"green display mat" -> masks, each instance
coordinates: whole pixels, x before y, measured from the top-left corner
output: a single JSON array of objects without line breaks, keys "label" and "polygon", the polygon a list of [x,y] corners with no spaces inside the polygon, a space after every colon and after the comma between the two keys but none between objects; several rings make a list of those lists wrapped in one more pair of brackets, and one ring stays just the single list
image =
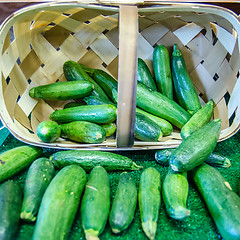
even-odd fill
[{"label": "green display mat", "polygon": [[[188,207],[191,211],[191,215],[188,217],[180,221],[171,219],[166,213],[163,200],[161,202],[161,207],[159,215],[156,239],[163,240],[181,239],[190,240],[222,239],[208,211],[204,202],[193,183],[189,181],[190,185],[188,201]],[[237,192],[240,184],[240,131],[236,134],[223,142],[218,143],[214,151],[215,153],[219,153],[227,157],[231,160],[232,165],[229,169],[217,168],[230,184],[234,192]],[[169,168],[157,164],[154,158],[156,150],[140,150],[138,151],[132,151],[114,152],[116,153],[127,156],[138,164],[143,166],[143,169],[151,166],[157,169],[161,175],[161,183],[162,183]],[[134,219],[129,228],[119,235],[115,235],[112,233],[108,223],[104,231],[100,236],[101,240],[119,239],[124,240],[129,239],[147,239],[147,238],[142,230],[140,221],[139,210],[137,207]],[[34,224],[21,221],[18,235],[16,236],[16,240],[29,240],[32,236],[34,228]],[[85,239],[81,226],[80,214],[77,213],[74,223],[69,234],[69,239],[75,240]],[[25,144],[15,139],[10,133],[0,147],[0,152]],[[111,201],[115,191],[121,171],[117,172],[109,172],[109,176],[111,188]],[[23,187],[26,174],[25,170],[13,178],[15,180]],[[142,170],[140,171],[133,171],[129,172],[138,187],[140,177]],[[57,150],[43,149],[43,155],[47,157]],[[0,139],[6,135],[1,135]]]}]

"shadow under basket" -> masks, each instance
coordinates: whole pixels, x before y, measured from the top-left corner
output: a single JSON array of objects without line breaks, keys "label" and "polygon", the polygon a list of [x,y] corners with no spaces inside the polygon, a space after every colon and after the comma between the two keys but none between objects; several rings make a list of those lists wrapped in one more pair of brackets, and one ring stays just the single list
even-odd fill
[{"label": "shadow under basket", "polygon": [[[49,120],[49,116],[55,109],[60,109],[65,105],[66,101],[57,102],[38,100],[29,97],[29,89],[36,86],[66,80],[63,74],[63,65],[65,61],[72,60],[84,64],[89,67],[103,69],[117,79],[125,69],[119,67],[119,57],[121,52],[125,54],[124,58],[128,59],[132,53],[121,49],[119,42],[124,40],[127,44],[129,39],[120,39],[119,29],[121,5],[88,4],[72,3],[46,3],[32,5],[19,10],[5,20],[1,26],[0,33],[0,57],[1,84],[0,89],[0,113],[2,121],[14,137],[28,144],[50,148],[120,150],[153,149],[173,148],[178,146],[182,140],[178,130],[174,130],[170,136],[163,137],[160,142],[144,142],[135,140],[133,147],[117,147],[116,137],[110,137],[100,144],[84,144],[60,139],[53,143],[45,143],[40,141],[35,132],[36,128],[41,121]],[[131,47],[136,50],[137,56],[145,60],[153,74],[152,55],[154,47],[158,44],[166,45],[171,55],[173,44],[177,43],[183,54],[190,75],[203,106],[211,98],[214,102],[214,118],[222,118],[222,128],[219,141],[227,139],[238,131],[240,118],[238,108],[240,101],[239,92],[240,88],[239,75],[240,64],[239,49],[240,24],[237,15],[227,9],[205,4],[163,4],[154,1],[154,4],[140,4],[133,7],[137,8],[137,38],[136,45]],[[135,106],[133,98],[130,108],[134,110]],[[118,118],[123,117],[124,112],[118,112]],[[119,88],[119,94],[125,90]],[[133,69],[136,76],[137,68]]]}]

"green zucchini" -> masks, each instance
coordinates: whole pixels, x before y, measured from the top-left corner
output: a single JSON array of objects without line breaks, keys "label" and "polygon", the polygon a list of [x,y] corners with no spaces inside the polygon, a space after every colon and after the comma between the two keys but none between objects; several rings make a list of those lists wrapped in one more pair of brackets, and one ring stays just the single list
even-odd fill
[{"label": "green zucchini", "polygon": [[65,100],[81,98],[87,96],[91,94],[93,90],[93,84],[89,83],[88,81],[82,80],[83,81],[65,82],[57,82],[49,84],[39,86],[31,88],[29,92],[30,97],[38,99],[49,100],[57,101],[58,100]]},{"label": "green zucchini", "polygon": [[[231,166],[231,162],[228,158],[216,153],[211,153],[209,157],[204,162],[214,167],[218,167],[227,168]],[[155,158],[156,162],[164,166],[169,166],[169,162],[171,154],[172,154],[175,149],[171,148],[173,149],[168,149],[158,150],[155,154]]]},{"label": "green zucchini", "polygon": [[143,230],[148,238],[150,239],[154,239],[156,234],[157,228],[157,222],[160,208],[161,200],[161,188],[160,175],[158,171],[154,168],[153,167],[149,167],[143,171],[140,178],[139,187],[139,193],[138,197],[140,214],[141,222]]},{"label": "green zucchini", "polygon": [[0,182],[1,182],[10,178],[26,168],[36,159],[41,156],[42,152],[42,148],[34,147],[26,145],[26,146],[15,147],[0,154]]},{"label": "green zucchini", "polygon": [[187,123],[191,116],[190,114],[174,101],[170,99],[164,95],[156,91],[152,91],[142,84],[138,82],[137,85],[137,96],[136,100],[137,102],[137,107],[141,108],[143,110],[164,119],[168,121],[177,127],[180,128]]},{"label": "green zucchini", "polygon": [[59,123],[64,123],[76,121],[87,121],[99,124],[103,124],[115,121],[117,116],[117,109],[115,106],[108,104],[104,104],[102,105],[86,105],[75,107],[64,109],[54,111],[50,116],[50,120],[55,121]]},{"label": "green zucchini", "polygon": [[5,182],[0,185],[0,207],[1,211],[0,218],[0,239],[3,240],[9,240],[16,239],[16,236],[18,232],[19,227],[20,215],[22,203],[22,190],[18,184],[18,183],[11,180]]},{"label": "green zucchini", "polygon": [[95,239],[99,239],[98,237],[103,231],[107,222],[108,217],[110,209],[110,187],[108,174],[104,168],[100,166],[95,166],[89,174],[89,178],[87,183],[85,189],[81,203],[81,213],[82,225],[86,239],[88,240]]},{"label": "green zucchini", "polygon": [[170,59],[168,49],[163,45],[158,45],[154,48],[153,55],[153,65],[157,88],[159,92],[160,92],[166,96],[170,99],[173,99],[173,87],[171,70],[170,63]]},{"label": "green zucchini", "polygon": [[60,136],[61,134],[61,128],[56,122],[48,120],[42,122],[40,122],[36,129],[36,133],[39,138],[44,142],[46,142],[48,143],[56,141]]},{"label": "green zucchini", "polygon": [[88,105],[95,105],[110,104],[116,106],[116,105],[109,100],[108,101],[99,97],[95,95],[91,95],[83,98],[84,102]]},{"label": "green zucchini", "polygon": [[170,169],[167,174],[164,180],[162,188],[162,193],[163,201],[164,201],[167,213],[170,217],[175,219],[177,220],[181,220],[188,216],[190,216],[190,211],[186,206],[189,188],[189,186],[187,178],[187,172],[179,173],[174,172]]},{"label": "green zucchini", "polygon": [[69,81],[78,81],[85,80],[89,82],[94,86],[92,94],[97,96],[108,101],[109,101],[109,99],[105,92],[103,90],[89,75],[77,62],[73,61],[69,60],[71,61],[66,61],[63,66],[63,71],[65,78]]},{"label": "green zucchini", "polygon": [[190,77],[186,67],[185,61],[183,57],[181,52],[178,47],[177,44],[174,44],[173,49],[171,60],[172,75],[174,86],[175,91],[177,99],[180,105],[192,115],[198,111],[201,107],[200,101],[195,88]]},{"label": "green zucchini", "polygon": [[206,124],[206,125],[192,133],[189,137],[185,138],[177,148],[173,152],[170,157],[170,165],[173,170],[178,172],[182,172],[191,170],[195,167],[199,165],[203,162],[208,158],[215,148],[220,135],[221,125],[221,119],[216,119]]},{"label": "green zucchini", "polygon": [[134,217],[136,207],[137,203],[137,190],[135,182],[133,180],[127,172],[123,172],[120,176],[117,188],[110,212],[109,217],[109,223],[113,233],[117,234],[123,231],[128,228],[132,221]]},{"label": "green zucchini", "polygon": [[27,174],[24,186],[24,195],[21,213],[20,217],[24,220],[29,222],[33,222],[36,220],[36,216],[44,193],[50,182],[54,176],[55,172],[55,171],[54,167],[52,163],[49,159],[45,157],[41,157],[34,161],[29,168]]},{"label": "green zucchini", "polygon": [[161,128],[161,127],[148,117],[142,113],[136,112],[135,127],[135,137],[138,139],[142,141],[151,142],[159,142],[163,135]]},{"label": "green zucchini", "polygon": [[111,123],[100,125],[105,131],[106,135],[106,137],[108,137],[112,135],[116,132],[116,123],[112,122]]},{"label": "green zucchini", "polygon": [[53,162],[54,166],[58,169],[68,165],[76,164],[88,171],[92,170],[94,167],[99,165],[104,167],[107,171],[122,170],[138,170],[142,168],[142,166],[139,166],[129,158],[125,156],[123,156],[119,154],[108,152],[93,150],[70,150],[66,151],[60,151],[52,154],[49,159]]},{"label": "green zucchini", "polygon": [[213,114],[213,100],[210,100],[199,110],[192,116],[189,120],[182,128],[180,134],[183,139],[187,137],[192,133],[198,129],[202,127],[210,121]]},{"label": "green zucchini", "polygon": [[104,128],[97,124],[91,122],[81,121],[73,121],[75,122],[66,123],[61,125],[61,137],[63,138],[70,139],[70,140],[82,143],[102,143],[106,138],[106,133],[104,129]]},{"label": "green zucchini", "polygon": [[33,236],[32,240],[56,240],[67,239],[68,235],[78,209],[80,201],[81,196],[87,180],[87,176],[85,171],[79,166],[71,165],[73,166],[68,166],[60,170],[52,180],[46,190],[43,196],[40,206],[34,230]]},{"label": "green zucchini", "polygon": [[238,195],[234,192],[232,190],[229,184],[220,173],[218,170],[204,163],[192,170],[189,175],[196,185],[197,188],[202,196],[205,203],[209,211],[211,216],[215,223],[223,239],[228,240],[240,240],[240,199]]},{"label": "green zucchini", "polygon": [[137,81],[141,82],[142,83],[151,89],[155,91],[157,91],[157,88],[155,82],[149,69],[147,65],[143,59],[139,58],[138,59],[138,64],[137,77]]}]

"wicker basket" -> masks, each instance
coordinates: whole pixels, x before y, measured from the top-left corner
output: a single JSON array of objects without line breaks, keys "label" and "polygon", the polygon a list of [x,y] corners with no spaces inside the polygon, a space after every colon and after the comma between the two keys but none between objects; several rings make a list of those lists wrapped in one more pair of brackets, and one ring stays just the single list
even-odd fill
[{"label": "wicker basket", "polygon": [[[16,138],[26,143],[44,147],[61,148],[119,150],[172,148],[178,146],[181,142],[180,132],[175,131],[169,136],[165,137],[159,142],[148,142],[134,141],[134,145],[129,147],[117,143],[133,137],[131,125],[134,121],[132,116],[135,110],[136,78],[136,56],[143,58],[152,71],[152,54],[155,44],[165,44],[171,53],[173,44],[177,43],[183,53],[188,69],[203,105],[210,99],[214,99],[214,118],[222,118],[222,129],[219,141],[229,138],[238,131],[240,122],[238,107],[240,100],[238,96],[240,85],[238,80],[240,67],[239,46],[240,26],[237,16],[232,12],[226,9],[209,5],[189,4],[176,3],[172,4],[164,4],[154,1],[136,5],[63,3],[47,3],[33,5],[19,10],[5,20],[0,29],[0,57],[1,84],[0,89],[0,115],[4,124]],[[56,109],[61,109],[66,102],[47,102],[30,98],[28,94],[29,89],[35,86],[60,81],[66,81],[63,75],[62,65],[67,60],[73,60],[91,67],[104,69],[119,81],[119,96],[117,130],[117,138],[111,138],[100,144],[81,144],[61,139],[54,143],[48,144],[41,142],[34,132],[39,122],[49,119],[49,115]]]}]

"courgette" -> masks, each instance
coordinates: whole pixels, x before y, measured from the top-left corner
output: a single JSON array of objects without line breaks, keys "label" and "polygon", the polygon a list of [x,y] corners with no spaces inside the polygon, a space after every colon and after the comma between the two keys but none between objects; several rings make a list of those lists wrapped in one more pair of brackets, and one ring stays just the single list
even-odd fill
[{"label": "courgette", "polygon": [[182,172],[191,170],[195,167],[199,165],[203,162],[208,158],[215,148],[220,135],[221,125],[221,119],[216,119],[206,124],[206,125],[192,133],[189,137],[185,138],[177,148],[173,152],[170,157],[170,165],[173,170],[178,172]]},{"label": "courgette", "polygon": [[21,146],[13,148],[4,152],[0,154],[0,182],[1,182],[17,174],[21,171],[28,167],[33,161],[40,157],[42,153],[42,149],[37,147],[34,147],[26,145],[27,146]]},{"label": "courgette", "polygon": [[110,104],[116,106],[116,105],[109,100],[106,100],[99,97],[95,95],[89,95],[91,96],[84,97],[83,100],[87,105],[95,105]]},{"label": "courgette", "polygon": [[160,92],[166,96],[170,99],[173,99],[173,87],[171,70],[170,63],[170,59],[168,49],[163,45],[158,45],[154,48],[153,55],[153,65],[157,88],[159,92]]},{"label": "courgette", "polygon": [[170,169],[167,174],[163,182],[162,191],[162,195],[165,206],[167,213],[170,217],[175,219],[177,220],[181,220],[188,216],[190,216],[190,210],[186,207],[189,188],[189,186],[187,178],[187,172],[179,173],[174,172]]},{"label": "courgette", "polygon": [[0,217],[0,239],[3,240],[11,240],[16,239],[16,236],[18,232],[19,227],[20,215],[22,203],[22,190],[17,182],[10,180],[5,182],[0,185],[0,208],[1,212]]},{"label": "courgette", "polygon": [[24,195],[21,213],[20,217],[24,220],[29,222],[33,222],[36,220],[36,216],[44,193],[53,177],[54,177],[55,171],[54,167],[52,163],[49,159],[45,157],[42,157],[37,159],[32,163],[27,172],[27,174],[24,186]]},{"label": "courgette", "polygon": [[157,224],[160,207],[161,201],[161,188],[160,175],[158,171],[154,168],[153,167],[149,167],[143,171],[140,178],[139,187],[139,192],[138,197],[140,214],[141,222],[143,230],[148,238],[152,240],[153,239],[154,239],[156,234],[157,228]]},{"label": "courgette", "polygon": [[188,72],[186,66],[185,61],[183,57],[181,52],[178,47],[177,44],[174,44],[173,49],[171,60],[171,64],[173,83],[176,95],[177,98],[180,105],[192,115],[198,111],[201,107],[200,101],[195,88]]},{"label": "courgette", "polygon": [[138,59],[138,66],[137,77],[137,81],[141,82],[142,83],[151,89],[155,91],[157,91],[157,88],[155,82],[149,69],[147,65],[143,59],[139,58]]},{"label": "courgette", "polygon": [[29,92],[30,97],[38,99],[49,100],[57,101],[58,100],[65,100],[81,98],[90,95],[92,92],[94,87],[93,86],[90,82],[83,80],[79,81],[69,82],[57,82],[39,86],[31,88]]},{"label": "courgette", "polygon": [[223,239],[228,240],[240,240],[240,199],[238,195],[234,192],[232,190],[229,183],[223,177],[218,170],[204,163],[192,170],[189,175],[196,185],[197,188],[202,196],[205,203],[209,211],[211,216],[215,223]]},{"label": "courgette", "polygon": [[110,209],[110,187],[108,174],[104,168],[100,166],[95,166],[97,167],[93,168],[89,175],[89,178],[87,182],[81,203],[81,213],[82,225],[86,239],[89,240],[95,239],[99,239],[98,237],[103,231],[107,222],[108,217]]},{"label": "courgette", "polygon": [[104,167],[107,171],[122,170],[138,170],[142,168],[142,166],[139,166],[129,158],[125,156],[119,154],[108,152],[93,150],[70,150],[66,151],[60,151],[52,154],[49,158],[53,163],[56,168],[61,168],[65,166],[75,164],[80,166],[83,168],[87,171],[91,171],[94,167],[99,165]]},{"label": "courgette", "polygon": [[108,137],[112,135],[116,132],[116,123],[112,122],[111,123],[100,125],[105,131],[106,135],[106,137]]},{"label": "courgette", "polygon": [[86,105],[75,107],[64,109],[54,111],[50,116],[50,120],[55,121],[59,123],[64,123],[76,121],[87,121],[99,124],[103,124],[115,121],[117,116],[117,109],[115,106],[108,104],[104,104],[102,105]]},{"label": "courgette", "polygon": [[127,172],[123,172],[120,176],[116,192],[115,192],[113,201],[109,216],[109,223],[113,233],[118,234],[128,228],[132,221],[134,217],[136,207],[137,203],[137,190],[135,182],[133,180]]},{"label": "courgette", "polygon": [[43,196],[40,206],[34,230],[33,236],[33,240],[56,240],[67,239],[68,235],[78,209],[80,201],[81,196],[85,186],[87,179],[86,172],[82,168],[78,166],[72,165],[73,166],[68,166],[60,170],[52,180],[46,190]]}]

